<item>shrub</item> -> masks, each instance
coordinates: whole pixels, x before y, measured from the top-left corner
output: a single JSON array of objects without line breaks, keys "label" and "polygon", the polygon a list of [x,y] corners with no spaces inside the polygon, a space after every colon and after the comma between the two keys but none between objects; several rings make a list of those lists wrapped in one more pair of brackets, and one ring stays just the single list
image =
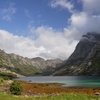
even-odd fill
[{"label": "shrub", "polygon": [[15,74],[7,72],[0,72],[0,77],[4,78],[4,80],[7,80],[12,79],[17,77]]},{"label": "shrub", "polygon": [[4,82],[4,80],[1,76],[0,79],[0,84]]},{"label": "shrub", "polygon": [[20,83],[18,81],[14,81],[11,85],[10,88],[10,92],[15,95],[20,95],[22,91],[22,87]]}]

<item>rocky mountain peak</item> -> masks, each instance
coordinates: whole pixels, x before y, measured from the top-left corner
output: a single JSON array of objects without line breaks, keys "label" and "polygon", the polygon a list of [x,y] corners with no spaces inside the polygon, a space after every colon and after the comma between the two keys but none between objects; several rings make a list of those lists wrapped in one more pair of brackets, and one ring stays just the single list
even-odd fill
[{"label": "rocky mountain peak", "polygon": [[44,61],[46,60],[40,57],[36,57],[31,59],[34,61]]},{"label": "rocky mountain peak", "polygon": [[92,33],[89,32],[85,35],[83,35],[81,40],[79,41],[86,41],[95,42],[100,41],[100,33],[90,32]]},{"label": "rocky mountain peak", "polygon": [[2,51],[0,48],[0,53],[5,53],[3,49]]},{"label": "rocky mountain peak", "polygon": [[91,32],[87,33],[88,34],[82,36],[82,38],[77,45],[74,52],[72,54],[68,59],[69,60],[66,60],[54,74],[57,75],[100,75],[100,33]]}]

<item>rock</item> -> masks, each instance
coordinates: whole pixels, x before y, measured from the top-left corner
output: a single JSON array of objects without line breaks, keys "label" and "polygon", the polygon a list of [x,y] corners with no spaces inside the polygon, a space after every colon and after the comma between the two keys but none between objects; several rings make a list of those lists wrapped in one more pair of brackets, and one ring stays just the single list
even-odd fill
[{"label": "rock", "polygon": [[85,36],[84,34],[82,38],[77,45],[75,50],[69,58],[65,61],[64,61],[62,65],[57,69],[56,70],[53,75],[100,75],[100,65],[99,67],[100,63],[100,33],[87,33]]},{"label": "rock", "polygon": [[96,96],[100,96],[100,93],[98,92],[95,93]]}]

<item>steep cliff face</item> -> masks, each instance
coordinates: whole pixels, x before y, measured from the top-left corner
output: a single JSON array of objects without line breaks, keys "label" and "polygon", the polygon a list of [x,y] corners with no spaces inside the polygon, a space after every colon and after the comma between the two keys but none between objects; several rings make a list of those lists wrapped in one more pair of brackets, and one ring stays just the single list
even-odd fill
[{"label": "steep cliff face", "polygon": [[2,50],[0,50],[0,69],[2,70],[7,69],[5,70],[10,71],[23,75],[29,75],[27,76],[32,75],[36,75],[44,72],[45,69],[45,71],[49,69],[48,68],[49,66],[52,70],[54,67],[57,67],[55,66],[63,61],[59,60],[59,61],[55,59],[56,60],[44,60],[43,58],[37,57],[32,59],[26,58],[23,57],[15,54],[8,54],[6,53]]},{"label": "steep cliff face", "polygon": [[55,71],[54,75],[100,75],[100,66],[99,68],[100,62],[100,34],[94,33],[87,33],[87,34],[83,36],[79,43],[77,45],[75,50],[69,58],[68,60],[64,61],[62,65],[61,66],[60,68]]},{"label": "steep cliff face", "polygon": [[100,75],[100,42],[97,42],[94,47],[93,47],[91,51],[85,60],[81,65],[81,66],[85,67],[82,72],[85,74],[90,75]]}]

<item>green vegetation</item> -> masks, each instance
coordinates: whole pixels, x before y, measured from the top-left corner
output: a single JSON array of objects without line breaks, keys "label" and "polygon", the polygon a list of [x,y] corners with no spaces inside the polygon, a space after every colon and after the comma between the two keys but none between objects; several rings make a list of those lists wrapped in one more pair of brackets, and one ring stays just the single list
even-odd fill
[{"label": "green vegetation", "polygon": [[35,66],[29,65],[19,65],[21,66],[16,66],[15,71],[16,72],[26,76],[35,75],[37,72],[40,73],[40,69],[39,71]]},{"label": "green vegetation", "polygon": [[22,87],[20,83],[18,81],[14,81],[11,85],[10,88],[10,92],[15,95],[20,95],[22,91]]},{"label": "green vegetation", "polygon": [[0,77],[5,80],[12,79],[17,77],[15,74],[6,72],[0,72]]},{"label": "green vegetation", "polygon": [[[33,61],[32,63],[31,59],[26,58],[13,54],[8,54],[6,53],[2,50],[0,50],[0,68],[3,69],[5,68],[4,72],[5,70],[5,72],[11,70],[9,71],[13,72],[23,75],[27,76],[31,75],[35,75],[36,73],[40,73],[41,71],[41,69],[37,68],[37,65],[33,64]],[[0,71],[1,73],[2,71],[3,70]]]},{"label": "green vegetation", "polygon": [[4,93],[0,93],[0,100],[100,100],[100,97],[94,96],[85,95],[81,94],[68,94],[56,96],[45,96],[47,95],[42,96],[38,96],[34,97],[35,96],[31,97],[29,97],[25,96],[27,97],[23,96],[16,96],[12,95],[8,94],[10,95]]},{"label": "green vegetation", "polygon": [[1,76],[0,79],[0,84],[4,82],[4,80]]}]

